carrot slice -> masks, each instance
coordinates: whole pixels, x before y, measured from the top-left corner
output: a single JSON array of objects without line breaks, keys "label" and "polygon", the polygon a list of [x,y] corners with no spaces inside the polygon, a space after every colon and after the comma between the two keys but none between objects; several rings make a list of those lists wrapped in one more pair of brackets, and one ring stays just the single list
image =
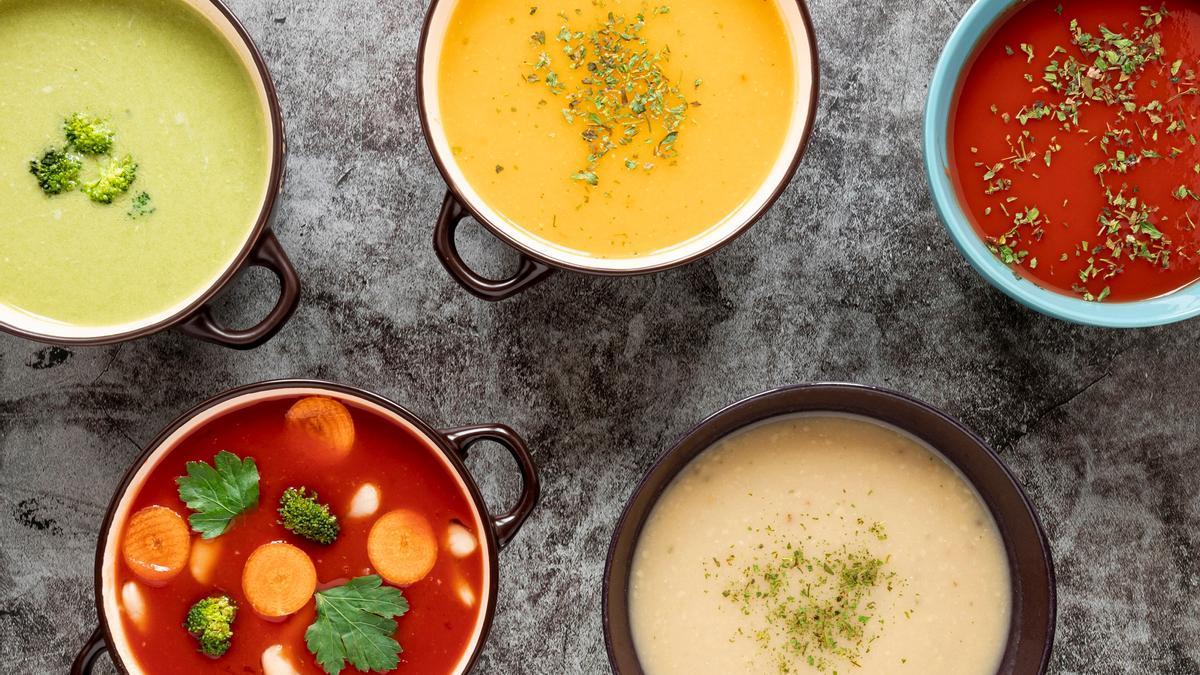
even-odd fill
[{"label": "carrot slice", "polygon": [[300,430],[323,451],[337,457],[345,456],[353,447],[356,435],[353,419],[349,410],[345,405],[331,398],[319,396],[314,396],[299,400],[286,412],[286,419],[292,427]]},{"label": "carrot slice", "polygon": [[257,614],[265,618],[272,619],[283,618],[301,609],[312,598],[317,586],[317,574],[313,563],[307,554],[295,546],[282,542],[272,542],[258,547],[247,559],[242,575],[242,588],[247,600]]},{"label": "carrot slice", "polygon": [[122,549],[124,560],[135,575],[150,585],[159,586],[166,584],[185,568],[190,554],[190,531],[184,518],[168,507],[155,505],[138,510],[129,520],[126,526]]},{"label": "carrot slice", "polygon": [[414,511],[403,509],[389,512],[377,520],[372,527],[368,539],[368,555],[372,565],[382,578],[393,585],[406,586],[416,583],[428,575],[437,560],[438,546],[432,527],[426,517]]}]

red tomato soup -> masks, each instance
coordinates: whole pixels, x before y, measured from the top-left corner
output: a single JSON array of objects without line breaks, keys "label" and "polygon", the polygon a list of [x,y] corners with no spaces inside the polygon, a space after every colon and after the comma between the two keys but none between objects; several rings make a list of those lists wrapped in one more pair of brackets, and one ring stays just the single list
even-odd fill
[{"label": "red tomato soup", "polygon": [[[132,500],[123,524],[115,529],[110,546],[117,547],[115,580],[122,625],[133,657],[147,674],[206,672],[239,674],[263,672],[264,651],[272,647],[300,673],[325,673],[306,643],[305,632],[317,619],[317,608],[310,589],[299,590],[300,609],[278,621],[262,618],[244,587],[244,570],[252,553],[270,542],[286,542],[306,555],[316,573],[315,591],[325,591],[359,577],[382,574],[384,588],[398,588],[408,605],[391,637],[402,646],[397,672],[436,674],[454,672],[473,641],[486,597],[484,543],[472,502],[461,483],[429,444],[413,432],[380,414],[342,398],[344,419],[288,420],[299,398],[261,400],[220,415],[191,432],[155,466]],[[137,514],[150,507],[164,507],[185,518],[195,513],[181,498],[177,479],[188,475],[188,462],[203,462],[211,466],[221,450],[254,460],[259,476],[259,503],[229,522],[225,533],[206,541],[189,526],[190,552],[182,571],[163,583],[135,569],[121,551],[137,545],[154,526],[137,523]],[[340,530],[332,544],[315,543],[283,527],[280,500],[286,489],[302,487],[337,518]],[[377,543],[371,533],[376,523],[399,511],[402,521],[427,520],[427,540],[437,544],[397,563],[421,577],[401,587],[373,563],[376,543],[391,551],[392,561],[406,556],[402,538],[391,537],[399,530],[388,530]],[[201,641],[184,627],[191,607],[201,599],[225,595],[238,606],[227,651],[217,658],[200,652]],[[305,584],[286,579],[279,589],[263,584],[262,596],[280,597]],[[372,500],[358,493],[366,483],[376,487],[378,507],[361,516]],[[143,610],[133,607],[125,588],[130,584],[141,594]],[[265,555],[267,577],[283,564]],[[305,556],[288,547],[276,547],[303,561]],[[423,554],[431,564],[414,563]],[[343,673],[361,672],[347,665]]]},{"label": "red tomato soup", "polygon": [[1046,288],[1092,301],[1137,301],[1169,293],[1200,279],[1200,175],[1198,70],[1200,66],[1200,1],[1170,0],[1163,5],[1142,0],[1032,0],[1007,17],[982,44],[962,76],[950,131],[952,170],[963,205],[990,249],[1016,272]]}]

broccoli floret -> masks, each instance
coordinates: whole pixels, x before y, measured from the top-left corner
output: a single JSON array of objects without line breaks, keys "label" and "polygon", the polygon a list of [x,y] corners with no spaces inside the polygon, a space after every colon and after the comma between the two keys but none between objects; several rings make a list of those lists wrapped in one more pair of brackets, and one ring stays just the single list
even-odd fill
[{"label": "broccoli floret", "polygon": [[73,147],[82,153],[91,155],[106,154],[112,150],[115,133],[104,120],[98,117],[77,112],[73,114],[64,121],[64,129],[66,137]]},{"label": "broccoli floret", "polygon": [[214,596],[197,601],[188,612],[185,623],[185,629],[199,641],[199,650],[210,657],[219,657],[225,654],[231,646],[232,636],[232,625],[237,613],[237,605],[227,596]]},{"label": "broccoli floret", "polygon": [[138,166],[131,156],[125,155],[124,157],[110,160],[97,179],[83,183],[82,191],[95,202],[103,204],[111,204],[115,198],[125,193],[130,187],[136,178]]},{"label": "broccoli floret", "polygon": [[156,210],[149,194],[145,192],[141,192],[133,198],[128,214],[130,217],[135,219],[153,214]]},{"label": "broccoli floret", "polygon": [[36,178],[41,189],[48,195],[56,195],[75,189],[79,183],[79,176],[82,169],[82,162],[79,157],[64,150],[52,149],[45,152],[41,159],[30,160],[30,171]]},{"label": "broccoli floret", "polygon": [[287,529],[302,537],[321,544],[331,544],[339,534],[340,528],[337,517],[330,513],[329,506],[318,503],[316,491],[306,497],[306,488],[302,487],[298,489],[288,488],[281,497],[278,511],[281,517],[280,523]]}]

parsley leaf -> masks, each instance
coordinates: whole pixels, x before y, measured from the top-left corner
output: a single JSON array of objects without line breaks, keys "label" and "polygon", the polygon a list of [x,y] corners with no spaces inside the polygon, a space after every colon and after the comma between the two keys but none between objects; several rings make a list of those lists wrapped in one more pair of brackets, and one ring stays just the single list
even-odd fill
[{"label": "parsley leaf", "polygon": [[214,458],[215,468],[203,462],[188,462],[186,466],[187,476],[176,478],[180,498],[194,513],[188,518],[192,528],[206,539],[212,539],[226,532],[231,521],[240,514],[257,505],[259,498],[259,475],[255,461],[251,458],[242,459],[229,451],[221,451]]},{"label": "parsley leaf", "polygon": [[351,579],[346,584],[315,593],[317,616],[316,621],[306,630],[305,639],[308,647],[328,675],[338,675],[347,662],[358,670],[385,672],[397,668],[402,647],[392,638],[398,626],[394,618],[404,615],[410,607],[399,589],[383,585],[380,576],[371,575]]},{"label": "parsley leaf", "polygon": [[577,181],[584,182],[592,186],[597,186],[599,182],[598,176],[595,172],[589,171],[581,171],[572,175],[571,178]]}]

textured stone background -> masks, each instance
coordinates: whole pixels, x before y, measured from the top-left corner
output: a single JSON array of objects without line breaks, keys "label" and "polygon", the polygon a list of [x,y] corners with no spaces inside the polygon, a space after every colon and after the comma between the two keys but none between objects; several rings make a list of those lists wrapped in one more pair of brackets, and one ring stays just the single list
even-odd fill
[{"label": "textured stone background", "polygon": [[[278,339],[252,353],[236,353],[168,334],[113,348],[60,350],[0,336],[0,671],[61,673],[93,624],[92,563],[96,533],[112,490],[142,444],[191,404],[231,386],[285,375],[326,378],[378,390],[441,425],[503,420],[526,435],[541,465],[545,488],[541,508],[502,558],[502,597],[495,627],[478,673],[606,673],[600,619],[600,579],[607,542],[623,501],[654,457],[703,416],[734,400],[776,385],[817,380],[845,380],[897,388],[949,410],[988,437],[1025,483],[1047,526],[1057,559],[1061,602],[1055,673],[1200,673],[1200,441],[1195,400],[1200,372],[1200,322],[1132,333],[1072,327],[1029,312],[994,292],[967,267],[937,222],[920,168],[920,113],[937,53],[968,0],[911,0],[905,3],[816,1],[813,8],[823,58],[820,115],[807,158],[781,203],[745,237],[713,258],[648,279],[606,280],[563,274],[505,305],[484,304],[461,291],[440,268],[430,247],[431,229],[444,187],[423,145],[414,100],[415,49],[425,4],[416,0],[233,0],[278,79],[290,131],[289,179],[277,230],[307,283],[302,307]],[[264,309],[272,286],[265,274],[252,274],[227,296],[223,314],[247,322]],[[485,456],[472,465],[497,505],[515,493],[514,467]],[[473,227],[465,232],[473,257],[502,270],[512,257]]]}]

